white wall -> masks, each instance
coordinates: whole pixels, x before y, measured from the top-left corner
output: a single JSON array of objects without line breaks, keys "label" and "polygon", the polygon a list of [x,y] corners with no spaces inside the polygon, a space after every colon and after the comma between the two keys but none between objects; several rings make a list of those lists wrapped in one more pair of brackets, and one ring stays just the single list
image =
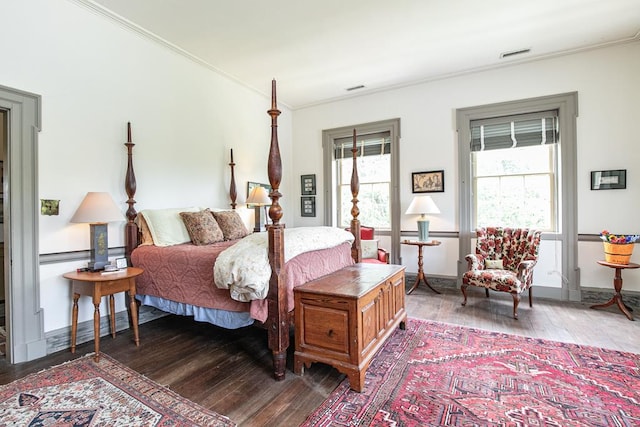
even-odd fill
[{"label": "white wall", "polygon": [[[2,12],[0,18],[3,35],[0,39],[0,85],[42,95],[42,130],[39,135],[39,198],[60,200],[60,216],[40,216],[40,254],[86,250],[89,246],[89,230],[85,224],[70,224],[69,220],[87,191],[108,191],[125,213],[127,196],[124,190],[126,163],[126,122],[131,121],[134,147],[134,166],[137,177],[136,209],[187,206],[229,207],[229,150],[234,149],[239,202],[246,200],[246,181],[268,182],[266,166],[270,136],[269,98],[245,87],[73,1],[28,0],[22,1],[0,0]],[[45,315],[45,332],[70,325],[71,299],[69,282],[59,276],[86,263],[76,262],[41,266],[41,302]],[[291,161],[291,112],[281,106],[279,134],[285,172]],[[114,248],[124,244],[124,223],[109,225],[109,245]],[[80,321],[92,319],[91,303],[87,299],[80,302]],[[287,183],[283,182],[282,193],[290,194]],[[282,202],[285,213],[289,210],[286,197]],[[121,294],[117,307],[124,309]]]},{"label": "white wall", "polygon": [[[401,167],[401,212],[405,211],[411,199],[411,172],[445,169],[445,192],[431,194],[443,214],[430,217],[432,231],[459,231],[458,217],[457,138],[455,130],[455,110],[460,108],[568,92],[578,91],[579,115],[577,122],[578,150],[578,230],[580,234],[597,234],[603,229],[623,233],[640,233],[637,213],[640,209],[640,155],[637,123],[640,111],[640,44],[638,42],[449,78],[307,108],[294,111],[294,171],[296,175],[314,173],[318,176],[319,194],[322,194],[322,130],[399,117],[401,121],[400,161]],[[602,245],[598,242],[581,242],[579,246],[579,266],[582,272],[581,286],[612,289],[613,271],[597,265],[596,261],[602,258]],[[444,246],[425,249],[425,271],[429,274],[456,276],[457,239],[441,239]],[[590,170],[627,169],[627,190],[590,191]],[[548,245],[548,250],[542,255],[544,268],[536,273],[539,281],[553,287],[560,286],[554,245]],[[624,271],[624,289],[640,290],[640,270]],[[415,248],[402,247],[403,262],[409,271],[415,271]],[[402,230],[416,230],[415,219],[402,215]],[[295,220],[306,225],[323,222],[319,215],[314,221],[307,218]],[[317,198],[317,212],[323,212],[323,199]],[[640,250],[636,250],[631,261],[640,262]]]}]

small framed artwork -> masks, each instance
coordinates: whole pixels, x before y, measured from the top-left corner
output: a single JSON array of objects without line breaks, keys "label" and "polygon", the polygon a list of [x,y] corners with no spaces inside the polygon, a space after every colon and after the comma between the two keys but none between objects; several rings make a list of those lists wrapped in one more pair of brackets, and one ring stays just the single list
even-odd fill
[{"label": "small framed artwork", "polygon": [[609,170],[605,171],[591,171],[591,190],[620,189],[626,189],[626,170]]},{"label": "small framed artwork", "polygon": [[301,217],[316,217],[316,212],[315,197],[311,196],[302,196],[301,199]]},{"label": "small framed artwork", "polygon": [[444,192],[444,170],[437,170],[439,171],[416,172],[412,173],[412,193],[419,193]]},{"label": "small framed artwork", "polygon": [[301,175],[301,193],[303,196],[312,195],[316,195],[316,174],[309,174],[307,175]]},{"label": "small framed artwork", "polygon": [[123,257],[124,258],[116,258],[116,268],[119,269],[123,269],[128,267],[127,259]]}]

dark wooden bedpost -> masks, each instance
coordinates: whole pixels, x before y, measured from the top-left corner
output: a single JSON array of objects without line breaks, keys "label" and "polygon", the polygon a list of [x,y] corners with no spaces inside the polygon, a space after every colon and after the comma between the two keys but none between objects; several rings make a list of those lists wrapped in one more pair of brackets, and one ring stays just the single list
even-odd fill
[{"label": "dark wooden bedpost", "polygon": [[230,151],[230,161],[229,165],[231,170],[231,176],[229,193],[231,201],[231,207],[235,210],[237,205],[236,201],[237,197],[237,191],[236,186],[234,169],[235,165],[233,157],[233,148]]},{"label": "dark wooden bedpost", "polygon": [[134,207],[135,202],[134,198],[136,191],[136,179],[132,159],[134,143],[132,143],[131,130],[131,125],[129,121],[127,124],[127,142],[124,144],[127,148],[128,156],[128,160],[125,181],[125,188],[128,198],[127,202],[128,208],[126,212],[127,222],[125,229],[125,256],[127,259],[129,265],[131,265],[131,254],[133,250],[138,244],[138,228],[135,222],[135,220],[137,213]]},{"label": "dark wooden bedpost", "polygon": [[352,247],[352,257],[356,263],[360,263],[362,259],[361,242],[359,214],[358,202],[359,186],[359,180],[357,168],[357,156],[356,133],[356,128],[353,131],[353,138],[352,155],[353,159],[352,164],[352,173],[350,186],[352,194],[352,207],[351,212],[352,216],[351,225],[351,231],[355,238]]},{"label": "dark wooden bedpost", "polygon": [[272,105],[268,113],[271,117],[271,137],[268,161],[268,177],[272,189],[269,195],[272,201],[269,213],[272,223],[267,227],[269,248],[268,253],[271,270],[271,276],[269,284],[268,301],[268,344],[273,354],[274,376],[277,381],[285,379],[286,359],[286,354],[289,343],[289,326],[286,287],[284,269],[284,227],[280,222],[282,211],[279,200],[282,195],[279,190],[282,174],[282,167],[277,134],[277,118],[281,112],[277,109],[276,94],[276,83],[275,78],[272,82]]}]

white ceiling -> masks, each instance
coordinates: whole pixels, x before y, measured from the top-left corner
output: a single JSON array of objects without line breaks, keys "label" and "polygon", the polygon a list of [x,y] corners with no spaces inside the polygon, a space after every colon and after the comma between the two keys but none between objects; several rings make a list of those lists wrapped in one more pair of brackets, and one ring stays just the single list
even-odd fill
[{"label": "white ceiling", "polygon": [[[538,59],[616,43],[640,40],[640,0],[270,0],[81,0],[79,1],[161,41],[261,93],[269,94],[271,78],[278,80],[278,100],[295,109],[327,101],[510,64]],[[501,60],[500,53],[528,48],[529,52]],[[366,87],[350,92],[345,90],[358,84]]]}]

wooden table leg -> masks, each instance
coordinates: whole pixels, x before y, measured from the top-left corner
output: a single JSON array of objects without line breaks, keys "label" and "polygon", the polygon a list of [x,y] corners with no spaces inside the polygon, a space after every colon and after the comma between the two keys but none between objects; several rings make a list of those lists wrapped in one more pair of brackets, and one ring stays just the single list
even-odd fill
[{"label": "wooden table leg", "polygon": [[412,293],[418,286],[422,280],[434,293],[440,294],[440,292],[433,288],[428,282],[424,274],[423,267],[423,259],[422,246],[418,246],[418,271],[416,280],[414,284],[407,293],[407,295]]},{"label": "wooden table leg", "polygon": [[76,342],[77,334],[78,308],[78,301],[81,294],[75,293],[73,295],[72,318],[71,344],[71,353],[75,353]]},{"label": "wooden table leg", "polygon": [[622,268],[615,268],[615,274],[613,282],[614,286],[614,294],[612,298],[608,301],[604,303],[600,304],[593,305],[589,308],[595,309],[596,308],[605,308],[610,306],[615,303],[618,307],[626,316],[629,320],[633,321],[634,319],[627,306],[623,302],[621,292],[623,281],[621,276]]},{"label": "wooden table leg", "polygon": [[93,294],[93,301],[95,309],[94,310],[94,336],[95,354],[94,359],[97,363],[99,360],[100,332],[100,302],[101,298],[100,298],[99,294]]},{"label": "wooden table leg", "polygon": [[115,319],[116,315],[115,308],[114,296],[112,293],[109,297],[109,302],[110,314],[109,312],[111,330],[112,338],[116,338],[116,323]]},{"label": "wooden table leg", "polygon": [[136,346],[139,346],[139,339],[138,320],[137,305],[135,301],[135,279],[131,277],[130,282],[129,294],[130,302],[130,307],[133,332],[134,332],[134,339]]}]

